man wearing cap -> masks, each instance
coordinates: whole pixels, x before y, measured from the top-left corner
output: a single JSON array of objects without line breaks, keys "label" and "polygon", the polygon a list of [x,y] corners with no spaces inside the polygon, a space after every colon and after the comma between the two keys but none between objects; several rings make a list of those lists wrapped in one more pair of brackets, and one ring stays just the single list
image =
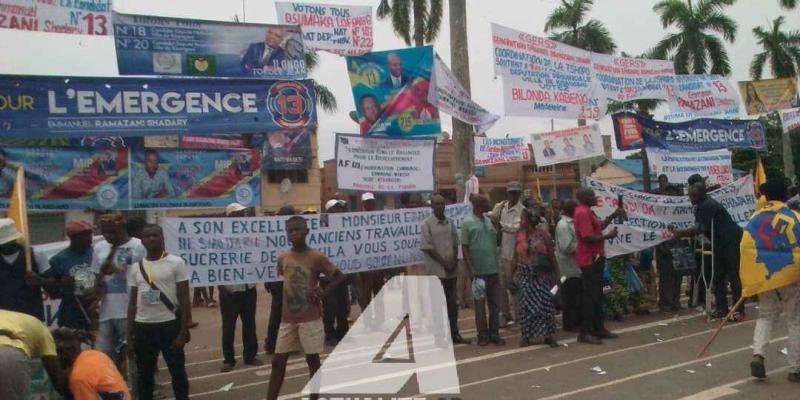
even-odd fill
[{"label": "man wearing cap", "polygon": [[[23,246],[18,242],[22,237],[16,228],[14,221],[4,217],[0,222],[0,309],[29,314],[41,320],[45,319],[40,286],[34,286],[35,276],[27,270],[26,259]],[[37,271],[36,260],[32,260],[32,270]]]},{"label": "man wearing cap", "polygon": [[[380,270],[361,272],[358,274],[359,280],[359,291],[358,302],[362,313],[365,317],[365,321],[368,326],[377,328],[381,326],[383,322],[384,306],[382,299],[377,296],[383,286],[384,280],[384,271]],[[377,202],[373,193],[368,192],[361,195],[362,205],[362,211],[369,212],[377,210]],[[377,300],[374,307],[375,311],[374,314],[363,314],[373,299]]]},{"label": "man wearing cap", "polygon": [[67,223],[65,231],[70,241],[69,246],[49,259],[50,268],[42,275],[50,282],[45,286],[51,298],[60,298],[61,302],[58,311],[58,326],[84,330],[89,330],[91,326],[91,316],[93,312],[91,305],[94,300],[94,284],[96,276],[91,267],[93,251],[92,244],[92,235],[93,227],[91,223],[84,221],[78,220]]},{"label": "man wearing cap", "polygon": [[[348,286],[343,283],[338,285],[330,295],[323,297],[322,301],[323,305],[323,321],[326,344],[334,345],[346,335],[349,327],[348,319],[349,313]],[[346,212],[347,202],[343,200],[335,199],[330,199],[325,206],[325,212],[328,214],[341,213]],[[329,277],[322,276],[319,281],[323,292],[332,283]]]},{"label": "man wearing cap", "polygon": [[511,261],[513,257],[516,240],[516,234],[519,229],[522,214],[525,208],[520,201],[520,197],[522,190],[522,185],[517,181],[513,181],[508,184],[507,188],[508,200],[497,204],[491,214],[493,220],[499,227],[502,232],[499,268],[500,286],[500,311],[505,320],[505,325],[510,325],[514,323],[512,309],[516,309],[513,294],[509,296],[508,289],[508,285],[513,277],[509,276],[511,267]]},{"label": "man wearing cap", "polygon": [[[234,340],[237,319],[241,318],[242,326],[243,360],[246,365],[257,366],[263,365],[262,361],[256,357],[258,350],[255,319],[257,300],[257,292],[254,284],[219,285],[220,303],[220,310],[222,318],[222,338],[223,364],[221,368],[222,373],[231,372],[234,368],[236,363],[235,359]],[[238,203],[232,203],[226,207],[226,216],[232,218],[239,218],[249,216],[248,208]]]}]

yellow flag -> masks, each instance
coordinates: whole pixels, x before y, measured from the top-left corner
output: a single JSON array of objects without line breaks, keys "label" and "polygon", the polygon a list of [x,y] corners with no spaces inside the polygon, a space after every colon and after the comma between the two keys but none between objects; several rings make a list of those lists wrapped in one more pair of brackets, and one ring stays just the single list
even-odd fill
[{"label": "yellow flag", "polygon": [[764,292],[790,285],[800,280],[800,247],[797,242],[800,237],[800,215],[787,207],[783,202],[769,202],[762,208],[754,212],[745,228],[740,246],[740,275],[742,286],[742,296],[749,297]]},{"label": "yellow flag", "polygon": [[17,171],[9,205],[8,213],[8,217],[14,221],[18,231],[22,236],[24,241],[23,246],[25,250],[25,257],[27,269],[32,271],[32,262],[29,237],[27,204],[26,199],[24,172],[24,168],[21,164],[17,169]]},{"label": "yellow flag", "polygon": [[760,186],[767,181],[766,175],[763,164],[759,156],[756,161],[754,172],[753,171],[754,176],[754,180],[755,192],[756,196],[760,196]]}]

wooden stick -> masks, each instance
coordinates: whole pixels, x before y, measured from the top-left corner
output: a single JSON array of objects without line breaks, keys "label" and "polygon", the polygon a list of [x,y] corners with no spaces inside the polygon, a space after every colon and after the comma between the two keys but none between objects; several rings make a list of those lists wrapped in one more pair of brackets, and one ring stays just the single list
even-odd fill
[{"label": "wooden stick", "polygon": [[719,334],[729,319],[743,303],[746,298],[742,296],[737,303],[733,306],[726,317],[722,321],[703,348],[697,353],[696,358],[701,358],[708,349]]}]

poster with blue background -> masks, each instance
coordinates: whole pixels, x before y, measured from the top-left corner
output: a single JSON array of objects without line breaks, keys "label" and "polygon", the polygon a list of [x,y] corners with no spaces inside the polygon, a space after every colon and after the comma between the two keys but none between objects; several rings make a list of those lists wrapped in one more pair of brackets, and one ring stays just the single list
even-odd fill
[{"label": "poster with blue background", "polygon": [[439,134],[441,130],[438,109],[428,101],[433,60],[433,47],[426,46],[363,54],[365,55],[347,57],[347,65],[362,136],[380,135],[387,136],[410,136]]}]

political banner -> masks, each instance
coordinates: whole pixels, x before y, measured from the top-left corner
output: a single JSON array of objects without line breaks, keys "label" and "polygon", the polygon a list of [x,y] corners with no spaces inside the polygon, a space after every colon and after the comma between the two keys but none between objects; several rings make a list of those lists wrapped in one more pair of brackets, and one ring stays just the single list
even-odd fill
[{"label": "political banner", "polygon": [[254,77],[272,79],[303,79],[307,75],[302,34],[300,26],[259,24],[198,20],[113,13],[113,22],[119,75],[174,75],[230,77]]},{"label": "political banner", "polygon": [[132,150],[131,202],[134,209],[224,207],[231,203],[236,202],[246,206],[256,206],[260,204],[260,153],[256,150],[207,150],[147,149],[141,148]]},{"label": "political banner", "polygon": [[50,0],[4,0],[0,5],[0,28],[55,33],[97,35],[103,36],[111,34],[111,20],[112,0],[82,0],[78,1]]},{"label": "political banner", "polygon": [[472,100],[470,94],[461,84],[437,54],[434,63],[434,67],[431,78],[431,85],[433,89],[429,91],[428,103],[435,105],[441,111],[469,125],[473,125],[478,133],[483,133],[499,120],[500,116],[490,113]]},{"label": "political banner", "polygon": [[725,185],[733,182],[731,151],[726,149],[701,152],[674,153],[660,148],[646,148],[647,154],[651,167],[651,173],[658,175],[666,175],[670,182],[687,182],[691,175],[698,174],[708,178],[707,183]]},{"label": "political banner", "polygon": [[[192,286],[204,286],[275,281],[280,280],[276,268],[278,255],[291,247],[285,228],[285,222],[289,216],[228,218],[165,218],[163,225],[167,249],[170,253],[178,255],[186,261],[190,272],[189,281]],[[419,249],[420,223],[431,214],[431,208],[422,208],[369,212],[305,215],[310,231],[306,239],[308,246],[325,254],[344,274],[381,270],[423,263],[423,255]],[[458,204],[446,207],[445,213],[459,228],[462,219],[472,213],[468,204]]]},{"label": "political banner", "polygon": [[781,203],[770,202],[755,212],[745,227],[740,246],[741,261],[739,274],[741,279],[743,297],[750,297],[766,291],[777,289],[794,284],[800,280],[800,247],[797,242],[800,235],[800,215]]},{"label": "political banner", "polygon": [[783,129],[783,133],[787,134],[796,129],[800,129],[800,108],[792,108],[794,109],[783,110],[779,112]]},{"label": "political banner", "polygon": [[113,209],[127,209],[129,188],[128,149],[124,148],[58,147],[6,147],[0,150],[0,208],[7,209],[9,205],[9,198],[15,179],[16,167],[24,165],[27,202],[28,209],[53,211],[58,210]]},{"label": "political banner", "polygon": [[495,74],[503,77],[504,103],[505,115],[514,116],[600,119],[606,112],[607,102],[592,78],[592,56],[590,52],[548,39],[539,37],[496,24],[492,24],[495,70]]},{"label": "political banner", "polygon": [[525,138],[502,138],[474,137],[474,166],[483,166],[513,162],[526,161],[530,160],[530,153],[528,145],[525,141]]},{"label": "political banner", "polygon": [[436,139],[428,139],[366,138],[355,135],[337,134],[335,151],[337,167],[337,187],[342,190],[377,192],[432,192],[435,187],[435,157]]},{"label": "political banner", "polygon": [[704,118],[686,122],[672,123],[657,121],[632,113],[617,113],[612,117],[618,149],[623,151],[642,148],[641,146],[662,148],[674,152],[701,152],[729,148],[752,148],[758,150],[764,150],[766,145],[766,129],[763,122],[756,120],[729,120]]},{"label": "political banner", "polygon": [[738,118],[740,110],[740,101],[738,92],[735,86],[724,77],[719,75],[675,75],[673,85],[667,87],[669,92],[668,101],[670,113],[669,117],[671,121],[702,118]]},{"label": "political banner", "polygon": [[593,77],[599,84],[607,98],[622,102],[643,99],[653,99],[668,100],[668,87],[672,84],[675,74],[673,61],[621,57],[597,53],[591,53]]},{"label": "political banner", "polygon": [[[611,257],[631,253],[652,247],[672,238],[667,228],[684,229],[694,225],[693,206],[687,196],[664,196],[632,190],[602,182],[585,176],[583,182],[585,186],[594,190],[598,200],[597,206],[592,208],[599,218],[606,218],[617,208],[618,196],[622,194],[623,206],[627,213],[627,219],[621,224],[614,224],[618,229],[619,234],[616,238],[607,240],[605,244],[606,256]],[[737,224],[744,227],[755,208],[756,201],[752,175],[748,175],[708,194],[723,205]]]},{"label": "political banner", "polygon": [[316,125],[316,99],[313,81],[270,81],[246,79],[116,78],[74,78],[34,76],[0,75],[0,138],[13,137],[83,137],[87,135],[143,136],[148,135],[216,134],[223,132],[231,134],[248,133]]},{"label": "political banner", "polygon": [[440,134],[441,130],[438,108],[428,101],[428,94],[431,89],[431,74],[433,62],[433,48],[429,46],[368,53],[361,56],[347,56],[348,71],[356,106],[361,135],[407,136]]},{"label": "political banner", "polygon": [[188,135],[180,137],[180,147],[186,149],[232,149],[241,150],[245,149],[245,143],[241,137],[232,137],[232,135],[220,135],[216,137],[210,136],[191,136]]},{"label": "political banner", "polygon": [[744,101],[744,105],[748,115],[759,115],[765,113],[798,107],[800,106],[800,98],[798,98],[797,82],[795,78],[781,78],[777,79],[772,79],[753,81],[739,81],[739,91]]},{"label": "political banner", "polygon": [[595,125],[585,126],[556,131],[546,132],[531,135],[531,141],[536,165],[541,167],[605,155],[599,125]]},{"label": "political banner", "polygon": [[298,129],[288,129],[275,131],[264,134],[262,149],[263,169],[268,170],[307,170],[311,167],[312,163],[311,140],[312,132],[310,128],[300,128]]},{"label": "political banner", "polygon": [[368,6],[338,5],[311,3],[275,2],[278,22],[289,25],[299,25],[302,29],[303,42],[307,51],[326,51],[336,54],[348,56],[359,55],[370,52],[373,45],[372,7]]}]

